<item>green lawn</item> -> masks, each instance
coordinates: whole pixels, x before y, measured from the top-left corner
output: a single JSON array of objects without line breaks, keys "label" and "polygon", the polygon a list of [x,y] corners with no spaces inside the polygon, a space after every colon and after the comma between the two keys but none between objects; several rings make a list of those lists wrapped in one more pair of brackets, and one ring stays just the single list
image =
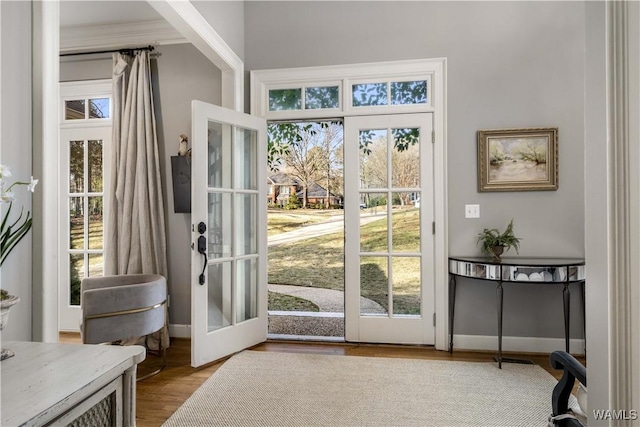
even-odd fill
[{"label": "green lawn", "polygon": [[269,310],[282,311],[298,311],[319,312],[319,307],[310,301],[294,296],[272,292],[268,292],[268,304]]},{"label": "green lawn", "polygon": [[[344,235],[340,232],[306,240],[275,246],[269,249],[268,270],[269,283],[305,286],[339,290],[344,290]],[[419,314],[419,290],[420,268],[419,257],[393,257],[393,294],[394,314]],[[362,295],[375,301],[388,309],[388,273],[387,258],[379,257],[367,257],[361,259],[361,277]],[[394,252],[419,252],[419,209],[414,209],[394,210],[392,218],[393,236]],[[386,235],[387,221],[386,216],[361,228],[361,247],[363,252],[387,251]]]}]

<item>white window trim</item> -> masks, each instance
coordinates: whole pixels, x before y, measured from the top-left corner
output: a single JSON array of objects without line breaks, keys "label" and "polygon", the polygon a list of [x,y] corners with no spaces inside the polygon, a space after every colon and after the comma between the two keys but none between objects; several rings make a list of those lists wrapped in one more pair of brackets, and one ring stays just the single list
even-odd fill
[{"label": "white window trim", "polygon": [[[377,114],[400,114],[424,112],[434,113],[434,203],[435,233],[434,267],[435,293],[434,297],[437,320],[435,329],[435,348],[444,351],[448,348],[448,247],[447,202],[446,97],[446,58],[429,59],[313,67],[251,71],[250,78],[251,114],[271,120],[287,120],[332,118],[338,116],[351,116]],[[407,81],[427,79],[427,104],[393,105],[369,107],[351,107],[350,84],[380,81]],[[268,89],[317,86],[335,81],[340,82],[340,109],[268,111]]]},{"label": "white window trim", "polygon": [[[110,184],[109,180],[111,163],[111,138],[113,107],[112,82],[109,78],[101,80],[95,80],[64,82],[59,83],[59,129],[64,130],[103,129],[109,134],[109,139],[103,146],[103,191],[99,193],[91,193],[85,190],[82,197],[103,196],[103,216],[105,223],[103,227],[103,237],[108,233],[106,221],[109,213],[109,204]],[[59,253],[58,280],[59,286],[69,286],[69,271],[68,254],[70,253],[68,245],[69,239],[69,207],[68,202],[70,195],[68,188],[69,182],[68,172],[69,160],[69,148],[61,144],[58,149],[59,159],[58,177],[60,200],[58,216]],[[109,118],[66,120],[65,115],[65,101],[73,99],[94,99],[97,98],[109,98]],[[62,307],[63,303],[62,299],[69,296],[69,291],[58,288],[59,306],[58,329],[66,331],[79,331],[79,323],[77,328],[70,326],[72,319],[76,314],[62,313]],[[102,250],[86,249],[81,252],[88,254],[97,253],[106,254],[106,248],[103,244]],[[69,309],[75,312],[79,310],[79,306]],[[87,160],[85,147],[85,169]],[[89,209],[87,204],[84,209]],[[88,239],[87,234],[84,239]]]},{"label": "white window trim", "polygon": [[[343,66],[331,66],[265,70],[257,70],[251,71],[250,91],[251,95],[251,114],[271,120],[312,119],[334,117],[338,115],[352,116],[361,115],[429,112],[444,111],[444,97],[446,58],[434,59],[355,64]],[[398,81],[413,81],[416,80],[427,80],[427,103],[363,107],[353,107],[350,88],[352,84]],[[334,109],[294,110],[268,111],[268,91],[272,89],[303,88],[303,98],[305,87],[325,86],[329,84],[339,86],[340,98],[340,108]]]},{"label": "white window trim", "polygon": [[[92,80],[64,82],[60,82],[60,104],[59,111],[60,115],[59,119],[61,128],[94,127],[112,126],[113,105],[112,88],[112,79],[102,79],[100,80]],[[99,98],[109,98],[109,118],[101,118],[81,119],[67,120],[65,110],[65,101],[81,99],[96,99]],[[87,104],[84,108],[88,108]]]}]

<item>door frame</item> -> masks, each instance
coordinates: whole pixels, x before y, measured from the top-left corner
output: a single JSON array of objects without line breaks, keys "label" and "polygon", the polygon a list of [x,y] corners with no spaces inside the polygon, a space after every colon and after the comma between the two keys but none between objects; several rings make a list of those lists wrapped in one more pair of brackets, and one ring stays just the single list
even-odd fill
[{"label": "door frame", "polygon": [[[373,114],[377,115],[428,112],[433,114],[433,144],[435,246],[434,251],[435,311],[435,348],[441,350],[448,349],[447,338],[449,333],[448,314],[448,219],[447,178],[447,99],[446,80],[447,58],[441,58],[355,64],[345,65],[263,70],[253,70],[250,74],[250,114],[272,120],[319,119]],[[415,105],[365,107],[361,109],[352,106],[346,89],[353,83],[391,80],[427,79],[429,85],[428,92],[429,98],[427,103]],[[326,86],[339,85],[340,103],[339,108],[289,111],[268,111],[268,89],[315,86]]]},{"label": "door frame", "polygon": [[[59,336],[58,293],[58,249],[60,245],[58,229],[59,191],[58,187],[59,173],[58,163],[45,160],[59,157],[59,104],[58,87],[59,83],[60,25],[60,0],[51,0],[44,2],[33,2],[32,32],[33,46],[32,52],[33,64],[33,139],[34,175],[40,177],[42,191],[34,193],[34,211],[49,212],[39,221],[34,221],[33,242],[40,241],[41,245],[34,245],[33,250],[32,329],[31,333],[32,339],[45,342],[58,342]],[[149,5],[222,71],[221,91],[222,95],[222,106],[239,111],[244,111],[244,63],[207,21],[190,2],[176,2],[172,0],[148,0]],[[94,45],[83,45],[84,50],[122,48],[122,38],[114,37],[111,41],[102,39]]]}]

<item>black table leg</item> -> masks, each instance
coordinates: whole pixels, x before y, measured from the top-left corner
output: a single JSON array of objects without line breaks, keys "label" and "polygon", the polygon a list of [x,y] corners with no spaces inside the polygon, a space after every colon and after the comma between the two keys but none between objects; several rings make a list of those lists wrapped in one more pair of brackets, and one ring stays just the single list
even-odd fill
[{"label": "black table leg", "polygon": [[582,304],[583,326],[584,348],[585,359],[586,357],[586,305],[585,284],[585,280],[580,283],[581,288],[582,300]]},{"label": "black table leg", "polygon": [[569,345],[570,337],[570,297],[569,282],[565,282],[563,292],[564,314],[565,338],[566,353],[569,353],[570,343]]},{"label": "black table leg", "polygon": [[499,350],[498,361],[499,369],[503,368],[502,367],[502,330],[503,308],[503,289],[502,282],[498,280],[497,284],[497,288],[498,322],[498,352]]},{"label": "black table leg", "polygon": [[449,288],[449,322],[450,333],[449,352],[452,353],[453,351],[454,321],[455,302],[456,294],[456,279],[454,275],[450,275]]}]

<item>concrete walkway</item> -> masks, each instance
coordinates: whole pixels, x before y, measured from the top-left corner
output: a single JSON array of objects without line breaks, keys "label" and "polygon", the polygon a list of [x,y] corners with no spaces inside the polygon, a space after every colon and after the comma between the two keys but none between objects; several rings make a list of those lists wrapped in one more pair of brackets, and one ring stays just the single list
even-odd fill
[{"label": "concrete walkway", "polygon": [[[297,297],[310,301],[319,307],[320,312],[302,312],[270,311],[268,318],[268,333],[273,336],[286,339],[294,339],[304,337],[321,337],[325,339],[344,339],[345,334],[344,327],[344,292],[335,290],[298,286],[268,284],[269,291]],[[361,312],[372,314],[383,314],[387,311],[379,304],[367,298],[361,298]]]},{"label": "concrete walkway", "polygon": [[[270,291],[297,297],[310,301],[318,306],[321,312],[340,313],[344,313],[344,292],[342,291],[318,288],[298,286],[268,284],[268,290]],[[367,298],[361,297],[360,302],[361,311],[364,313],[379,314],[385,314],[386,310],[379,304]]]}]

